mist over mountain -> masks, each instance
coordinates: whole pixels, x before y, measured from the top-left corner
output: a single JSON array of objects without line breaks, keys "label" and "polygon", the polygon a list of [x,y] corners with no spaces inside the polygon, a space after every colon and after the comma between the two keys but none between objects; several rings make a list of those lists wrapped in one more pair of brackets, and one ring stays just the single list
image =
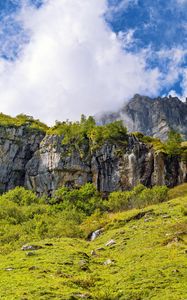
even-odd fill
[{"label": "mist over mountain", "polygon": [[136,94],[127,104],[125,103],[118,111],[114,112],[105,113],[101,115],[96,117],[99,123],[104,124],[112,122],[116,120],[122,120],[127,127],[129,132],[133,132],[137,131],[147,135],[160,138],[164,140],[167,138],[168,131],[172,129],[181,133],[185,140],[187,137],[187,102],[182,102],[179,98],[170,96],[168,97],[158,97],[153,99],[147,96],[143,96]]}]

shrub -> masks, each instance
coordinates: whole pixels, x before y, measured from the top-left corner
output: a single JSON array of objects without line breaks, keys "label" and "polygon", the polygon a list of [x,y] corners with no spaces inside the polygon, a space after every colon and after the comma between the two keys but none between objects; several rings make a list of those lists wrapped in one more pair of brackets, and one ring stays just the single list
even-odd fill
[{"label": "shrub", "polygon": [[171,130],[170,132],[169,130],[168,136],[168,140],[167,140],[165,145],[166,147],[166,151],[168,155],[173,156],[180,155],[181,153],[181,148],[182,138],[180,134],[173,130]]},{"label": "shrub", "polygon": [[36,225],[33,227],[35,231],[34,234],[39,237],[42,239],[48,238],[71,237],[82,237],[82,231],[79,226],[83,221],[85,217],[82,213],[78,211],[74,208],[68,209],[70,208],[67,208],[61,211],[52,211],[51,214],[46,214],[39,216],[36,215],[32,223]]},{"label": "shrub", "polygon": [[144,207],[148,205],[159,203],[164,201],[168,199],[168,188],[165,186],[156,186],[151,189],[146,187],[141,184],[139,184],[130,191],[118,192],[114,192],[110,194],[108,202],[108,207],[111,211],[118,212],[116,211],[126,210],[134,208],[140,208]]},{"label": "shrub", "polygon": [[6,199],[1,199],[0,202],[0,218],[1,220],[5,220],[7,223],[14,224],[19,224],[25,221],[26,219],[26,217],[22,209],[18,205],[18,204],[12,202]]},{"label": "shrub", "polygon": [[120,144],[125,144],[127,139],[127,130],[123,125],[122,121],[116,121],[112,123],[105,125],[101,126],[97,125],[93,117],[89,116],[87,120],[83,114],[80,122],[56,122],[56,125],[48,130],[48,134],[54,134],[63,135],[62,144],[67,145],[71,145],[78,150],[82,147],[86,148],[92,151],[96,150],[98,147],[102,146],[105,141],[111,141],[116,142]]},{"label": "shrub", "polygon": [[65,187],[59,188],[54,194],[54,195],[50,201],[50,203],[54,205],[55,203],[55,209],[61,209],[59,210],[75,208],[79,211],[81,211],[87,215],[91,215],[97,208],[102,209],[103,207],[103,203],[99,193],[96,189],[94,185],[90,183],[87,183],[79,189],[72,189]]},{"label": "shrub", "polygon": [[131,192],[112,192],[109,196],[108,202],[108,206],[109,210],[113,211],[114,212],[120,211],[122,210],[126,210],[130,209],[130,200]]},{"label": "shrub", "polygon": [[29,190],[24,189],[26,188],[21,187],[17,187],[12,190],[11,190],[4,194],[0,197],[0,201],[3,200],[7,200],[16,203],[21,206],[34,204],[35,203],[39,203],[39,199],[36,195],[36,194]]}]

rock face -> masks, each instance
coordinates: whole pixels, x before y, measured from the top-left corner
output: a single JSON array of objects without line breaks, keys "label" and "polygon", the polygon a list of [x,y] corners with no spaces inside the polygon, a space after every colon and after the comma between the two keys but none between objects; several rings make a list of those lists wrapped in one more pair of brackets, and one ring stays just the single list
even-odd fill
[{"label": "rock face", "polygon": [[3,192],[13,188],[16,186],[23,186],[25,179],[25,171],[26,171],[25,167],[27,163],[31,158],[35,152],[39,147],[39,145],[44,136],[44,134],[39,131],[35,131],[29,130],[27,126],[13,127],[6,127],[0,126],[0,192]]},{"label": "rock face", "polygon": [[140,142],[133,136],[129,135],[127,145],[122,147],[113,144],[107,143],[92,153],[88,153],[84,157],[80,156],[82,152],[71,148],[62,144],[62,137],[58,136],[46,136],[40,146],[26,166],[25,186],[36,191],[40,194],[45,193],[50,195],[54,190],[63,185],[78,187],[88,182],[93,182],[97,189],[103,192],[110,192],[118,190],[126,190],[140,183],[147,186],[160,185],[166,185],[170,187],[181,183],[187,181],[187,168],[186,163],[180,161],[176,158],[171,158],[161,153],[157,155],[150,146]]},{"label": "rock face", "polygon": [[106,114],[99,118],[99,120],[102,124],[117,120],[123,120],[125,125],[128,127],[129,132],[133,132],[137,131],[141,132],[146,135],[160,138],[164,140],[167,138],[167,133],[171,128],[179,132],[187,139],[187,103],[182,102],[176,97],[168,97],[151,99],[151,98],[145,96],[141,96],[137,94],[132,98],[130,102],[122,107],[118,112]]},{"label": "rock face", "polygon": [[0,127],[0,183],[1,193],[17,186],[24,186],[35,191],[40,195],[45,194],[51,195],[54,190],[63,185],[77,187],[81,186],[88,182],[93,182],[97,189],[103,192],[110,192],[118,190],[126,190],[140,183],[147,186],[158,185],[162,185],[173,186],[187,181],[187,167],[186,163],[182,162],[177,158],[171,158],[164,154],[160,153],[155,153],[152,147],[141,142],[137,138],[132,135],[127,135],[127,140],[125,145],[112,144],[107,141],[100,147],[93,151],[86,142],[82,149],[77,148],[73,145],[62,145],[63,136],[51,135],[46,135],[38,130],[31,130],[25,126],[19,127]]}]

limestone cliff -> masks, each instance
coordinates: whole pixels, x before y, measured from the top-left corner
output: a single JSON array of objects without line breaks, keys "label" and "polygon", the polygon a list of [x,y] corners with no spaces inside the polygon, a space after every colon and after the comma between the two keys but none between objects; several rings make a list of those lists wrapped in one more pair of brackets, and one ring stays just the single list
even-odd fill
[{"label": "limestone cliff", "polygon": [[80,186],[88,182],[93,182],[98,189],[103,192],[109,192],[117,190],[125,190],[141,183],[147,186],[158,185],[166,185],[172,187],[187,180],[187,168],[186,163],[182,162],[177,158],[171,158],[164,154],[160,153],[155,153],[152,147],[140,142],[133,136],[129,135],[127,145],[123,147],[113,144],[105,142],[104,145],[92,153],[90,153],[83,158],[78,150],[70,150],[68,146],[62,145],[62,137],[58,136],[46,136],[40,146],[26,166],[25,186],[36,191],[40,194],[45,193],[49,194],[55,189],[62,185],[71,186]]},{"label": "limestone cliff", "polygon": [[117,190],[124,190],[134,186],[140,182],[147,186],[160,185],[174,186],[187,180],[187,168],[186,163],[182,162],[177,157],[171,158],[162,153],[157,154],[150,145],[145,144],[139,141],[134,135],[127,135],[127,142],[124,146],[109,142],[105,142],[102,146],[94,150],[89,149],[79,149],[71,145],[62,145],[63,136],[55,135],[45,135],[41,130],[31,130],[27,126],[13,127],[6,127],[0,126],[0,186],[1,192],[11,189],[17,186],[24,186],[35,191],[39,194],[45,193],[49,195],[56,189],[62,185],[79,187],[87,182],[93,182],[98,189],[103,192],[109,192]]},{"label": "limestone cliff", "polygon": [[26,167],[27,162],[31,159],[35,152],[39,147],[40,143],[44,137],[44,135],[41,131],[28,129],[28,126],[18,126],[20,127],[12,126],[7,127],[5,126],[0,126],[0,192],[3,192],[13,188],[16,186],[24,186]]}]

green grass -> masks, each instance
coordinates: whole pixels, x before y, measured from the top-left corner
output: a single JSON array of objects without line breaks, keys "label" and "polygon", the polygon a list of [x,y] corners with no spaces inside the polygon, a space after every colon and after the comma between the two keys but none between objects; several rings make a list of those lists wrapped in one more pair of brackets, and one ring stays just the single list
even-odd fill
[{"label": "green grass", "polygon": [[168,195],[169,199],[172,199],[183,196],[183,195],[187,195],[187,184],[185,183],[183,184],[182,184],[171,189],[169,191]]},{"label": "green grass", "polygon": [[[57,299],[84,299],[88,298],[102,300],[108,299],[135,300],[151,299],[156,300],[187,300],[187,222],[186,218],[187,196],[187,190],[185,185],[174,189],[175,195],[180,196],[167,202],[147,207],[139,210],[137,209],[108,215],[102,225],[105,231],[94,241],[90,242],[84,239],[68,238],[49,238],[43,240],[29,235],[17,243],[8,243],[0,247],[0,299],[12,300]],[[26,251],[21,251],[21,247],[25,242],[41,245],[42,249],[34,251],[32,256],[28,256]],[[81,225],[88,230],[95,227],[95,219],[91,216]],[[112,239],[117,243],[109,247],[105,246],[106,242]],[[113,262],[108,265],[103,264],[109,259]],[[91,255],[92,249],[96,252],[95,256]],[[52,242],[52,246],[46,245]]]}]

